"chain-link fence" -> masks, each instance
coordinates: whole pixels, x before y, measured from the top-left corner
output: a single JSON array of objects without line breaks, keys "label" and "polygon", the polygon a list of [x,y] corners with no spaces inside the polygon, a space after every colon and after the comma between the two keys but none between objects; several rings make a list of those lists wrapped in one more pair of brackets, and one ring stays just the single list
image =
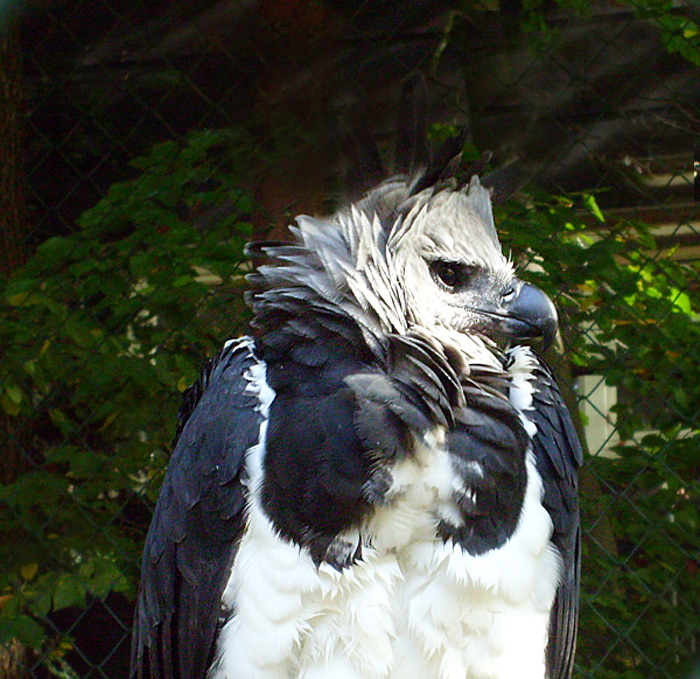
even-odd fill
[{"label": "chain-link fence", "polygon": [[417,68],[428,75],[431,133],[438,138],[455,124],[469,131],[466,154],[493,149],[495,167],[517,159],[528,182],[523,192],[497,214],[504,240],[527,274],[555,297],[562,316],[562,353],[552,356],[564,389],[580,408],[580,427],[589,452],[581,483],[584,535],[582,601],[576,676],[676,679],[700,676],[700,373],[698,206],[693,201],[692,161],[700,130],[700,9],[694,3],[623,0],[619,3],[393,2],[122,0],[3,4],[0,38],[0,176],[3,294],[0,412],[0,677],[127,677],[130,622],[139,574],[140,551],[167,459],[180,394],[225,338],[246,332],[243,243],[283,227],[299,212],[325,211],[360,184],[372,142],[389,149],[401,81]]}]

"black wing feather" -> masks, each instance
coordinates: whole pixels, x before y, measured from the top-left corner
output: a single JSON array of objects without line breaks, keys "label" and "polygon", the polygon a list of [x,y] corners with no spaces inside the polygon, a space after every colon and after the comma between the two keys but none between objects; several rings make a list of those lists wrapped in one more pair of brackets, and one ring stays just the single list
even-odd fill
[{"label": "black wing feather", "polygon": [[184,396],[173,452],[144,548],[141,587],[135,617],[132,645],[132,677],[156,679],[204,679],[213,658],[220,615],[220,602],[235,552],[236,542],[242,529],[245,502],[243,480],[245,451],[258,442],[261,416],[257,410],[258,398],[249,392],[245,373],[256,361],[250,340],[242,340],[229,345],[210,361],[199,380]]},{"label": "black wing feather", "polygon": [[577,472],[583,461],[583,453],[575,427],[550,369],[542,361],[538,362],[533,400],[534,412],[532,416],[538,431],[532,443],[538,471],[542,478],[544,489],[543,503],[553,520],[553,542],[559,550],[563,562],[562,577],[556,596],[550,619],[548,644],[546,656],[547,679],[568,679],[572,674],[577,632],[580,573],[580,528]]}]

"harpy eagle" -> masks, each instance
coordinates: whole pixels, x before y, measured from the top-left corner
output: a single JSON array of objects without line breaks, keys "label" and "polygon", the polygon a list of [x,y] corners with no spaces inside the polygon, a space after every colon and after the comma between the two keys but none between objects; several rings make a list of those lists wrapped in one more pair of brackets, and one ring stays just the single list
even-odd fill
[{"label": "harpy eagle", "polygon": [[572,422],[548,366],[522,340],[556,333],[556,311],[544,293],[518,279],[498,243],[487,180],[456,181],[443,152],[435,162],[382,181],[359,200],[328,218],[297,217],[293,243],[259,246],[271,260],[251,277],[255,336],[228,341],[184,398],[174,450],[146,542],[132,648],[132,676],[159,679],[565,679],[571,676],[577,625],[580,541],[576,475],[582,454]]}]

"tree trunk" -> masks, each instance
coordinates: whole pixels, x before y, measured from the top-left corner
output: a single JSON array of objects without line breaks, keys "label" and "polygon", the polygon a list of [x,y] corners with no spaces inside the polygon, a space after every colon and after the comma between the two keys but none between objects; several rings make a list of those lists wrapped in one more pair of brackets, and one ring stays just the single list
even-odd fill
[{"label": "tree trunk", "polygon": [[21,56],[17,23],[10,19],[0,26],[0,250],[3,254],[0,258],[0,277],[5,278],[25,261],[25,253],[24,242],[27,231],[24,212],[24,194],[22,117],[23,109]]},{"label": "tree trunk", "polygon": [[[27,229],[25,219],[24,200],[23,151],[22,116],[23,88],[19,32],[17,22],[6,16],[5,24],[0,24],[0,253],[0,283],[8,278],[14,270],[23,264],[26,258],[24,243]],[[0,410],[0,483],[9,484],[26,466],[25,445],[26,433],[20,417],[13,417]]]},{"label": "tree trunk", "polygon": [[[24,209],[23,143],[22,127],[23,99],[22,67],[18,26],[10,11],[5,13],[3,21],[0,25],[0,253],[0,283],[4,282],[14,270],[23,264],[26,258],[24,243],[27,231]],[[12,482],[27,465],[24,442],[27,438],[27,431],[21,419],[0,411],[0,483],[6,484]],[[27,667],[28,655],[27,649],[17,641],[13,640],[0,647],[0,679],[25,679],[32,675]]]}]

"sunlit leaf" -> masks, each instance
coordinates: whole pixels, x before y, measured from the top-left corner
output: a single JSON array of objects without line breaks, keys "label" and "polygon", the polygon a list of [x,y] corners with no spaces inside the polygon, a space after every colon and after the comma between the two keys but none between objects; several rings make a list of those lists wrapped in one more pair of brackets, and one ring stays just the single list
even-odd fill
[{"label": "sunlit leaf", "polygon": [[590,212],[593,215],[601,222],[605,222],[605,217],[600,209],[594,196],[590,194],[588,194],[583,197],[584,204]]}]

